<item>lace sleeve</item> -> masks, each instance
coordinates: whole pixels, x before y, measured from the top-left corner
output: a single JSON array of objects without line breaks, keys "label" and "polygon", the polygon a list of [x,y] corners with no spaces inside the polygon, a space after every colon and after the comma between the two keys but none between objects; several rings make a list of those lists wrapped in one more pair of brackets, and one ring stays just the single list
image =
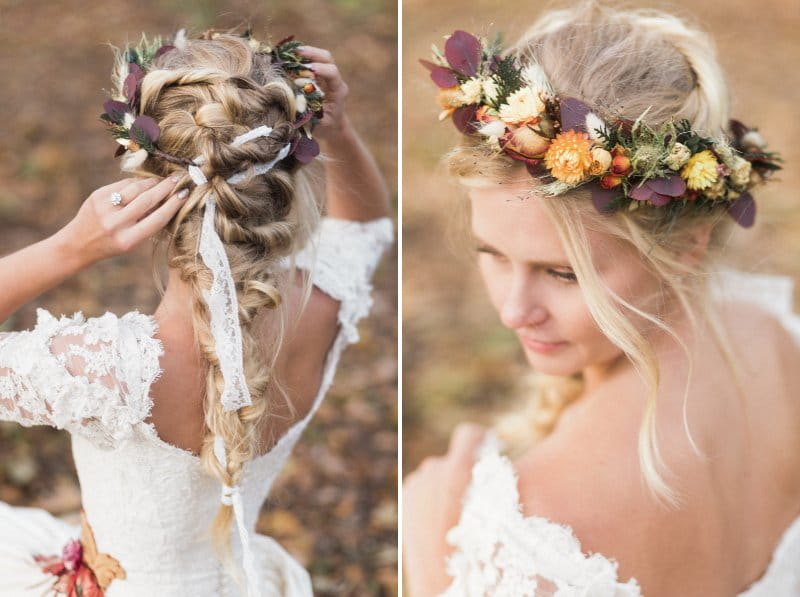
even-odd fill
[{"label": "lace sleeve", "polygon": [[37,309],[37,325],[31,330],[3,334],[0,338],[0,419],[16,421],[25,426],[48,425],[84,435],[98,445],[110,447],[129,436],[134,426],[146,418],[150,411],[149,387],[159,374],[158,358],[164,353],[160,343],[153,335],[157,328],[151,319],[135,311],[118,318],[112,313],[86,320],[80,312],[57,320],[45,309]]},{"label": "lace sleeve", "polygon": [[370,280],[383,253],[393,242],[393,225],[389,217],[363,222],[324,217],[315,238],[309,245],[296,255],[295,265],[311,272],[312,283],[325,293],[341,303],[338,317],[344,336],[348,342],[358,342],[357,322],[368,314],[372,305]]},{"label": "lace sleeve", "polygon": [[507,458],[500,454],[498,440],[490,433],[479,451],[459,522],[447,535],[447,541],[457,549],[447,561],[447,572],[453,578],[452,585],[439,597],[569,597],[583,595],[598,597],[641,597],[638,583],[633,579],[623,584],[617,580],[617,563],[599,554],[585,555],[569,526],[557,524],[541,517],[523,517],[520,506],[516,474]]}]

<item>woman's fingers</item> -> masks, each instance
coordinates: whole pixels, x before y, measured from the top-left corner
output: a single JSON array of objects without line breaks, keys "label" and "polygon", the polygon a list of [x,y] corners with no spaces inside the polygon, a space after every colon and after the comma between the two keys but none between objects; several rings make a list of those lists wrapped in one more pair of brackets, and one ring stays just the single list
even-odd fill
[{"label": "woman's fingers", "polygon": [[174,189],[179,179],[178,177],[170,177],[162,180],[149,188],[130,198],[126,197],[127,189],[123,192],[123,204],[127,199],[127,204],[121,211],[121,216],[130,222],[131,225],[140,220],[144,217],[168,196]]},{"label": "woman's fingers", "polygon": [[179,192],[174,194],[166,200],[149,214],[144,217],[130,227],[120,233],[120,244],[128,249],[136,246],[146,238],[150,237],[166,226],[184,203],[185,198],[189,195],[189,189],[184,189]]},{"label": "woman's fingers", "polygon": [[329,93],[335,93],[346,87],[338,67],[334,64],[330,64],[315,62],[309,65],[316,75],[316,79],[322,87],[324,92]]},{"label": "woman's fingers", "polygon": [[302,56],[309,59],[314,62],[327,63],[333,63],[333,58],[330,51],[312,46],[305,45],[298,49],[298,53]]}]

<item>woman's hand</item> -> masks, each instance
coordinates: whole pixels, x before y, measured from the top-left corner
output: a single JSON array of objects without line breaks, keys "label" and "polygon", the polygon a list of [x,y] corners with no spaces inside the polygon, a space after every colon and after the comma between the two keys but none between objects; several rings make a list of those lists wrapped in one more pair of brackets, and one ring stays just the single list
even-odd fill
[{"label": "woman's hand", "polygon": [[310,46],[304,46],[297,51],[303,57],[313,61],[305,65],[315,74],[314,78],[325,95],[323,104],[324,114],[314,132],[321,137],[329,136],[333,133],[340,132],[346,124],[345,111],[345,101],[349,90],[341,75],[337,66],[334,62],[331,53],[327,50]]},{"label": "woman's hand", "polygon": [[[83,266],[130,251],[165,226],[179,209],[188,193],[186,189],[169,197],[179,179],[141,178],[128,178],[97,189],[85,200],[75,217],[57,234]],[[111,198],[117,194],[121,201],[120,205],[114,205]]]},{"label": "woman's hand", "polygon": [[447,454],[442,457],[429,457],[412,473],[405,478],[403,485],[403,540],[405,577],[410,597],[425,597],[437,595],[446,589],[450,581],[445,571],[446,559],[451,550],[445,539],[447,532],[459,521],[464,493],[469,483],[477,450],[485,434],[485,429],[475,424],[461,424],[453,432]]}]

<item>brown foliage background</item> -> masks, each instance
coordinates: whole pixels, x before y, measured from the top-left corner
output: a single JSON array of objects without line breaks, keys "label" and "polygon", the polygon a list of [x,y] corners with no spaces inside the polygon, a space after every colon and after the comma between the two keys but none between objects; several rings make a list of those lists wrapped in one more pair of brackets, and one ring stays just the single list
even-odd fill
[{"label": "brown foliage background", "polygon": [[[53,233],[67,222],[92,190],[122,177],[112,156],[116,145],[99,120],[113,57],[106,43],[119,46],[138,38],[142,31],[167,37],[183,26],[194,32],[251,23],[256,37],[275,41],[291,34],[312,45],[331,49],[350,87],[349,113],[376,156],[392,190],[396,191],[396,138],[397,6],[395,0],[277,0],[268,3],[244,0],[169,0],[82,2],[75,0],[48,2],[0,1],[0,254],[7,254]],[[361,326],[362,342],[346,352],[334,385],[271,494],[258,523],[258,531],[274,536],[312,572],[316,595],[391,595],[397,593],[396,506],[397,463],[396,364],[396,254],[387,255],[376,277],[375,304],[370,318]],[[67,434],[46,428],[25,429],[13,423],[0,423],[0,499],[13,504],[43,507],[58,515],[75,512],[81,503]],[[20,309],[3,325],[4,330],[30,329],[36,322],[35,308],[44,307],[57,315],[81,310],[87,317],[101,315],[107,310],[120,314],[133,309],[153,313],[159,299],[151,278],[148,246],[131,255],[100,263]]]},{"label": "brown foliage background", "polygon": [[[466,5],[452,2],[403,1],[403,236],[403,472],[412,471],[425,456],[443,451],[454,424],[467,419],[490,426],[494,416],[509,409],[515,381],[527,367],[514,335],[500,326],[472,263],[460,208],[465,194],[436,167],[442,154],[457,142],[459,134],[450,122],[437,123],[436,88],[417,59],[429,59],[431,42],[442,47],[444,37],[459,28],[477,34],[502,32],[507,41],[515,40],[547,7],[557,7],[564,2],[534,0],[476,1]],[[627,6],[658,8],[688,17],[713,34],[733,97],[733,116],[760,130],[772,149],[782,152],[785,168],[769,185],[755,194],[759,212],[755,229],[738,232],[732,246],[736,264],[797,276],[800,272],[800,254],[798,204],[800,140],[800,73],[796,66],[800,57],[800,4],[795,0],[771,0],[757,5],[747,0],[697,3],[691,0],[664,2],[645,0],[623,3]]]}]

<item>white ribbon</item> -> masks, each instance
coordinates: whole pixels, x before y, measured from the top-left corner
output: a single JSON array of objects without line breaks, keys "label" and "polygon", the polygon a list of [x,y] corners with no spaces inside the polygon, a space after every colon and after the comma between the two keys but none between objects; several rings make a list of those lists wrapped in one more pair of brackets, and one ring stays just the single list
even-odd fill
[{"label": "white ribbon", "polygon": [[[236,290],[226,252],[214,225],[216,205],[213,195],[209,194],[206,200],[198,250],[203,262],[212,272],[212,284],[210,289],[202,292],[209,309],[211,330],[223,380],[223,389],[220,399],[224,410],[231,411],[252,403],[244,372],[242,339]],[[242,548],[244,569],[247,581],[248,597],[260,597],[257,572],[250,542],[250,535],[245,525],[243,502],[239,484],[231,486],[222,484],[221,502],[232,507]],[[266,137],[273,131],[270,127],[263,125],[234,138],[232,145],[239,145],[259,137]],[[287,156],[292,144],[286,144],[271,162],[254,165],[254,175],[261,175],[272,169],[275,164]],[[188,169],[189,174],[195,184],[199,186],[208,182],[200,167],[205,161],[200,155]],[[220,436],[214,436],[214,454],[223,468],[228,467],[224,442]],[[240,172],[226,179],[231,183],[240,182],[246,178],[248,172]]]},{"label": "white ribbon", "polygon": [[[209,194],[206,203],[199,244],[199,252],[205,264],[211,270],[213,278],[211,289],[203,293],[210,312],[212,334],[223,379],[221,402],[225,411],[230,411],[252,404],[244,373],[243,362],[243,347],[235,286],[226,253],[214,226],[215,204],[213,196]],[[232,141],[232,145],[239,145],[260,137],[266,137],[274,130],[265,124],[238,136]],[[254,165],[254,175],[265,174],[289,154],[292,145],[287,143],[270,162]],[[208,182],[200,167],[205,161],[203,156],[198,156],[187,171],[195,184],[199,186]],[[234,184],[245,179],[248,172],[240,172],[229,177],[227,181]]]},{"label": "white ribbon", "polygon": [[[258,578],[254,557],[250,543],[250,535],[245,525],[243,503],[239,484],[229,486],[223,484],[221,502],[232,507],[242,548],[243,564],[247,583],[248,597],[259,597]],[[214,454],[223,468],[227,468],[227,461],[224,443],[220,436],[214,436]]]}]

